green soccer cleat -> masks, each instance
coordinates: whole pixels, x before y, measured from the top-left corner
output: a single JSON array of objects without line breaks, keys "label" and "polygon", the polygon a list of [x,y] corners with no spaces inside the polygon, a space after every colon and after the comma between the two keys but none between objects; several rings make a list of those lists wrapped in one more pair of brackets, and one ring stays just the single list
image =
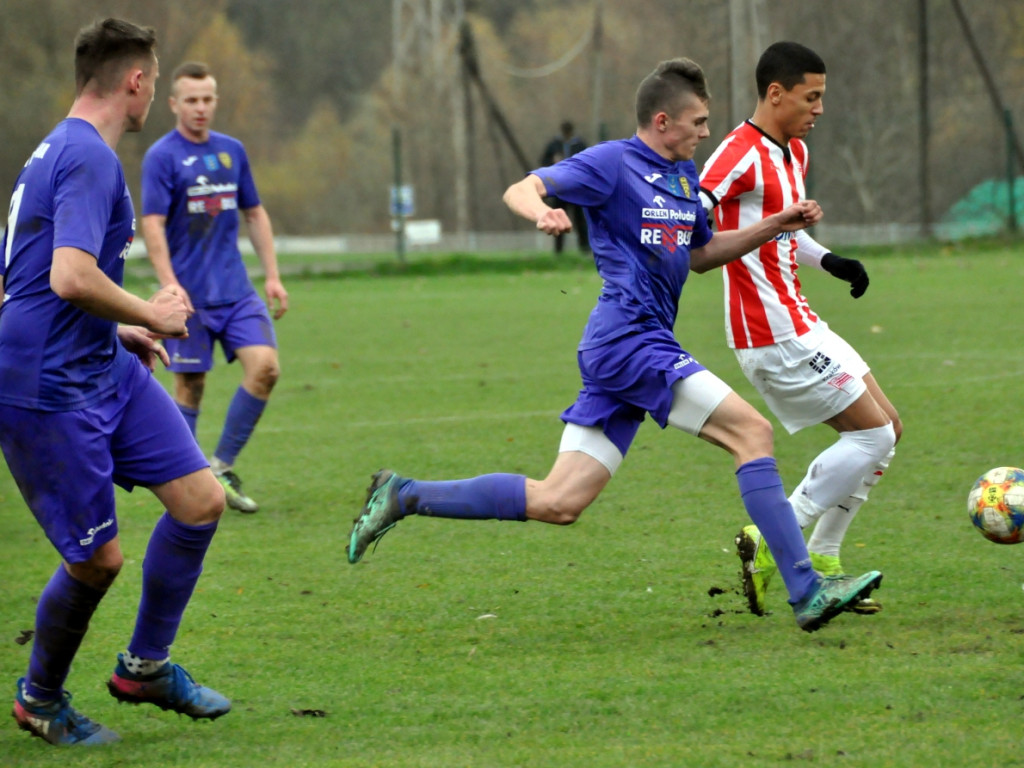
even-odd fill
[{"label": "green soccer cleat", "polygon": [[348,559],[351,564],[357,563],[361,558],[370,544],[377,541],[403,517],[397,491],[406,480],[396,474],[391,470],[383,469],[373,475],[373,480],[367,491],[366,502],[360,514],[354,521],[348,549]]},{"label": "green soccer cleat", "polygon": [[819,554],[814,552],[809,552],[813,569],[823,576],[828,577],[841,577],[845,575],[841,562],[839,557]]},{"label": "green soccer cleat", "polygon": [[818,580],[816,589],[793,607],[798,626],[805,631],[813,632],[819,629],[840,613],[847,610],[852,610],[852,606],[856,601],[867,598],[874,589],[878,587],[882,579],[882,574],[877,571],[871,571],[858,577],[823,577]]},{"label": "green soccer cleat", "polygon": [[[847,578],[844,571],[839,557],[819,554],[814,552],[810,552],[812,567],[823,576],[834,578]],[[848,607],[848,611],[864,615],[876,614],[882,610],[881,603],[869,597],[857,600]]]},{"label": "green soccer cleat", "polygon": [[768,585],[772,577],[777,571],[777,567],[769,548],[755,525],[747,525],[735,536],[735,542],[742,566],[741,575],[744,593],[747,599],[750,611],[756,615],[761,616],[765,614],[765,596]]},{"label": "green soccer cleat", "polygon": [[255,513],[260,509],[257,502],[243,493],[241,479],[231,470],[226,470],[215,475],[224,488],[227,505],[233,509],[248,514]]}]

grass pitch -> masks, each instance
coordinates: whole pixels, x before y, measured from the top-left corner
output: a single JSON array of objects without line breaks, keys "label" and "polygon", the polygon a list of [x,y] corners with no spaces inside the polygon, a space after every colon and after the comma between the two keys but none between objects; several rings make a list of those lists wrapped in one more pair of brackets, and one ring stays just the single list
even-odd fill
[{"label": "grass pitch", "polygon": [[[233,712],[214,723],[199,723],[151,708],[116,705],[103,685],[132,631],[145,541],[161,509],[146,491],[118,496],[125,569],[96,615],[68,682],[80,710],[120,732],[125,741],[109,748],[57,751],[8,724],[0,728],[0,766],[128,766],[580,766],[1001,766],[1024,765],[1017,728],[1024,704],[1023,550],[988,543],[969,526],[964,499],[975,478],[993,465],[1024,465],[1020,383],[1024,365],[1016,289],[1024,274],[1018,245],[861,252],[873,280],[866,296],[854,302],[840,282],[803,269],[804,287],[813,307],[863,354],[906,422],[892,467],[854,523],[843,554],[849,570],[882,569],[882,614],[844,615],[813,636],[797,630],[779,584],[768,596],[773,615],[761,618],[745,613],[731,537],[746,522],[727,454],[693,438],[645,423],[624,465],[605,492],[574,527],[408,518],[356,567],[345,562],[346,538],[372,472],[384,465],[423,479],[465,477],[496,470],[544,476],[557,451],[561,412],[578,388],[574,348],[600,285],[588,261],[515,271],[419,270],[418,274],[286,280],[294,308],[279,325],[283,373],[273,400],[237,469],[262,509],[252,517],[226,512],[173,652],[175,660],[234,700]],[[1,474],[0,676],[10,694],[26,667],[35,600],[57,561],[5,470]],[[766,413],[723,343],[720,278],[693,275],[684,293],[677,332],[685,347]],[[788,489],[833,435],[821,426],[791,437],[778,427],[775,451]],[[220,362],[209,378],[199,430],[204,450],[212,450],[239,371]]]}]

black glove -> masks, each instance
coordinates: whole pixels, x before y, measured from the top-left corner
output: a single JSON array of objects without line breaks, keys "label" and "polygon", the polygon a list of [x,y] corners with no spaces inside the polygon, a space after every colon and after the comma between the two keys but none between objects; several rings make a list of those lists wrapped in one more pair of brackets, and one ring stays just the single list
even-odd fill
[{"label": "black glove", "polygon": [[841,257],[828,251],[822,256],[821,263],[823,269],[835,277],[851,283],[850,295],[856,299],[863,295],[869,286],[869,277],[862,263],[858,260]]}]

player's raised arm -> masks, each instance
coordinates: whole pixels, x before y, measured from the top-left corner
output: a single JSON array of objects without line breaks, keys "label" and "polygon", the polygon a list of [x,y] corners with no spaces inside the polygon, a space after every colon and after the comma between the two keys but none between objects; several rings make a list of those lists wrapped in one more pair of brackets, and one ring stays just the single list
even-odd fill
[{"label": "player's raised arm", "polygon": [[503,196],[503,201],[512,212],[523,218],[536,223],[537,229],[549,235],[557,235],[566,233],[572,230],[572,223],[564,209],[551,207],[544,202],[547,192],[541,179],[533,174],[528,174],[525,178],[507,188]]},{"label": "player's raised arm", "polygon": [[812,226],[822,219],[823,212],[816,201],[805,200],[794,204],[781,211],[743,229],[716,233],[705,246],[691,250],[691,269],[696,272],[703,273],[726,264],[741,257],[784,232],[792,232]]}]

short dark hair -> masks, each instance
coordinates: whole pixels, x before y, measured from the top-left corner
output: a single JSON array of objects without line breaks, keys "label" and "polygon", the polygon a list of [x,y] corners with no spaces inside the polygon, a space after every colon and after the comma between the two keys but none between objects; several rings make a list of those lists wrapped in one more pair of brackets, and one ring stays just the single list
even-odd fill
[{"label": "short dark hair", "polygon": [[108,93],[116,88],[121,77],[130,66],[144,60],[143,68],[147,73],[155,60],[156,35],[153,28],[140,26],[121,19],[108,18],[96,22],[80,30],[75,40],[75,68],[76,92],[80,94],[89,82],[95,80],[101,92]]},{"label": "short dark hair", "polygon": [[706,78],[700,66],[690,59],[682,57],[661,62],[639,85],[636,95],[636,113],[638,126],[647,126],[657,112],[662,111],[674,115],[681,111],[683,98],[691,93],[706,104],[710,99]]},{"label": "short dark hair", "polygon": [[173,72],[171,78],[171,92],[172,96],[177,96],[177,82],[184,78],[202,80],[208,77],[213,77],[212,71],[206,63],[195,61],[187,61],[180,64]]},{"label": "short dark hair", "polygon": [[806,74],[826,74],[825,62],[817,53],[803,45],[795,42],[782,41],[773,44],[767,48],[761,56],[756,67],[755,74],[758,97],[763,99],[767,94],[768,87],[774,82],[778,82],[787,92],[796,85],[804,82]]},{"label": "short dark hair", "polygon": [[186,61],[179,65],[174,71],[171,78],[172,83],[184,77],[195,79],[203,79],[207,77],[212,77],[212,71],[206,63],[194,61]]}]

